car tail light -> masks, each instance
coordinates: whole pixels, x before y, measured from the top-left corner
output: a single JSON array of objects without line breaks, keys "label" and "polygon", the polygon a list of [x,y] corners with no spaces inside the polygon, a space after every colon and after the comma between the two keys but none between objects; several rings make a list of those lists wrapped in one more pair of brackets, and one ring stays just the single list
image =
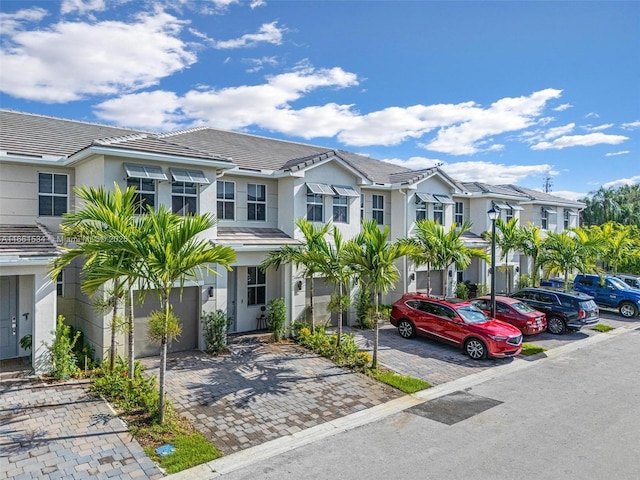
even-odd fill
[{"label": "car tail light", "polygon": [[578,312],[578,318],[581,319],[586,318],[586,311],[581,309]]}]

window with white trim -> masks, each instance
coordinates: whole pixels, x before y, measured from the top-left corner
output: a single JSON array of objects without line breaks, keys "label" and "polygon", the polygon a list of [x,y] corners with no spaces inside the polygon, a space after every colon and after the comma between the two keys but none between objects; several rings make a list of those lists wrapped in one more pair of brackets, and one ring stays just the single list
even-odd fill
[{"label": "window with white trim", "polygon": [[362,194],[360,196],[360,219],[362,220],[364,219],[365,207],[365,196],[366,195]]},{"label": "window with white trim", "polygon": [[250,306],[262,305],[266,304],[266,273],[259,267],[247,267],[248,274],[247,281],[248,288],[247,295],[247,304]]},{"label": "window with white trim", "polygon": [[444,223],[444,207],[443,203],[438,202],[433,204],[433,220],[437,223],[441,224],[442,226]]},{"label": "window with white trim", "polygon": [[549,215],[548,210],[543,208],[541,212],[541,228],[544,229],[548,229],[548,225]]},{"label": "window with white trim", "polygon": [[266,221],[266,185],[260,184],[250,184],[247,185],[247,220],[252,221]]},{"label": "window with white trim", "polygon": [[307,195],[307,220],[311,222],[324,222],[323,213],[323,208],[324,196],[321,194],[314,194],[309,191]]},{"label": "window with white trim", "polygon": [[377,195],[373,194],[372,197],[372,219],[376,220],[378,225],[382,225],[384,222],[384,195]]},{"label": "window with white trim", "polygon": [[509,208],[505,210],[505,221],[508,222],[514,217],[514,210],[510,208]]},{"label": "window with white trim", "polygon": [[61,216],[67,212],[68,196],[68,174],[38,173],[38,215],[45,217],[54,217]]},{"label": "window with white trim", "polygon": [[348,223],[348,197],[344,196],[333,196],[333,221],[337,223]]},{"label": "window with white trim", "polygon": [[570,215],[568,210],[566,208],[564,211],[564,229],[568,229],[570,226]]},{"label": "window with white trim", "polygon": [[156,186],[156,180],[145,178],[127,178],[127,187],[135,187],[135,201],[136,207],[135,214],[144,214],[147,210],[147,206],[151,208],[155,208]]},{"label": "window with white trim", "polygon": [[456,202],[455,205],[454,217],[454,221],[458,227],[464,223],[464,203],[462,202]]},{"label": "window with white trim", "polygon": [[235,220],[235,183],[228,181],[217,181],[216,189],[217,203],[217,218],[220,220]]},{"label": "window with white trim", "polygon": [[416,205],[416,221],[427,220],[428,204],[426,201],[419,201]]},{"label": "window with white trim", "polygon": [[60,297],[64,296],[64,272],[60,271],[56,278],[56,288],[57,296],[61,296]]},{"label": "window with white trim", "polygon": [[197,212],[198,189],[195,183],[190,182],[172,181],[172,211],[177,214],[184,216],[190,214],[196,214]]}]

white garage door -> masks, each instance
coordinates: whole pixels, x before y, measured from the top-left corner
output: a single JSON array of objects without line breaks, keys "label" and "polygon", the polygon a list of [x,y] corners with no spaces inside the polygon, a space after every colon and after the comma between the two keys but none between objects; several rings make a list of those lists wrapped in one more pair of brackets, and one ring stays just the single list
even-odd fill
[{"label": "white garage door", "polygon": [[[182,334],[176,339],[171,340],[168,347],[169,352],[175,352],[196,349],[198,345],[198,329],[200,312],[199,287],[185,287],[182,293],[182,299],[178,288],[174,288],[171,294],[170,299],[175,314],[181,322]],[[160,355],[160,343],[153,342],[148,336],[148,316],[150,312],[161,309],[158,297],[152,291],[146,294],[144,305],[135,304],[135,346],[135,357],[142,357]]]}]

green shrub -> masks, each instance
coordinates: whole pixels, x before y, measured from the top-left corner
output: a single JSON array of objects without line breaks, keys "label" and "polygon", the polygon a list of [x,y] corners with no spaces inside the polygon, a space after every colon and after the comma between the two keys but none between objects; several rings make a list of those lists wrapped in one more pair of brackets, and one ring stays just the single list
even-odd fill
[{"label": "green shrub", "polygon": [[356,344],[354,335],[350,334],[343,334],[341,337],[341,344],[338,348],[337,341],[337,335],[333,334],[326,334],[324,327],[319,327],[312,333],[308,327],[304,326],[299,329],[295,338],[297,342],[320,355],[330,359],[336,364],[357,370],[362,371],[367,364],[371,362],[371,358],[369,352],[360,352]]},{"label": "green shrub", "polygon": [[467,300],[469,297],[469,291],[468,287],[465,283],[459,282],[456,287],[456,297],[462,299]]},{"label": "green shrub", "polygon": [[361,285],[357,298],[356,307],[356,327],[363,329],[374,329],[374,322],[371,315],[373,304],[370,291],[365,285]]},{"label": "green shrub", "polygon": [[268,302],[267,309],[267,326],[269,331],[273,333],[274,338],[276,342],[280,342],[285,335],[286,310],[286,306],[283,298],[274,298]]},{"label": "green shrub", "polygon": [[219,309],[214,312],[203,312],[201,319],[202,321],[206,345],[206,352],[212,355],[218,355],[226,351],[227,347],[227,333],[232,324],[233,320],[231,317],[226,317],[225,312]]},{"label": "green shrub", "polygon": [[54,342],[50,345],[45,343],[45,347],[48,349],[52,368],[49,373],[53,378],[60,379],[65,379],[77,375],[78,371],[76,354],[74,352],[75,346],[81,333],[77,332],[72,336],[70,326],[64,324],[64,316],[59,315],[56,324],[56,329],[54,332]]},{"label": "green shrub", "polygon": [[519,289],[525,288],[531,286],[531,282],[532,278],[529,274],[524,273],[520,275],[518,279],[517,285]]},{"label": "green shrub", "polygon": [[485,283],[478,283],[477,286],[477,296],[481,296],[489,294],[490,291],[489,286]]},{"label": "green shrub", "polygon": [[114,370],[110,372],[106,365],[95,371],[95,379],[91,390],[102,395],[127,414],[141,411],[155,417],[159,400],[155,377],[148,378],[142,375],[144,368],[138,360],[134,365],[134,376],[130,380],[128,376],[128,365],[125,359],[118,357]]}]

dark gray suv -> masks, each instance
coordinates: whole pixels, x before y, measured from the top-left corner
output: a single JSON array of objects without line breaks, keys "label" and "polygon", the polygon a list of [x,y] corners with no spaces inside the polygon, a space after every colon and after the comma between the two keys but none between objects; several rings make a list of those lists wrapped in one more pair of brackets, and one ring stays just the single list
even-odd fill
[{"label": "dark gray suv", "polygon": [[559,335],[564,333],[568,330],[579,331],[583,326],[596,324],[599,320],[599,309],[592,297],[583,293],[575,292],[564,292],[556,290],[532,287],[523,289],[510,295],[519,299],[535,309],[544,312],[547,318],[547,332]]}]

